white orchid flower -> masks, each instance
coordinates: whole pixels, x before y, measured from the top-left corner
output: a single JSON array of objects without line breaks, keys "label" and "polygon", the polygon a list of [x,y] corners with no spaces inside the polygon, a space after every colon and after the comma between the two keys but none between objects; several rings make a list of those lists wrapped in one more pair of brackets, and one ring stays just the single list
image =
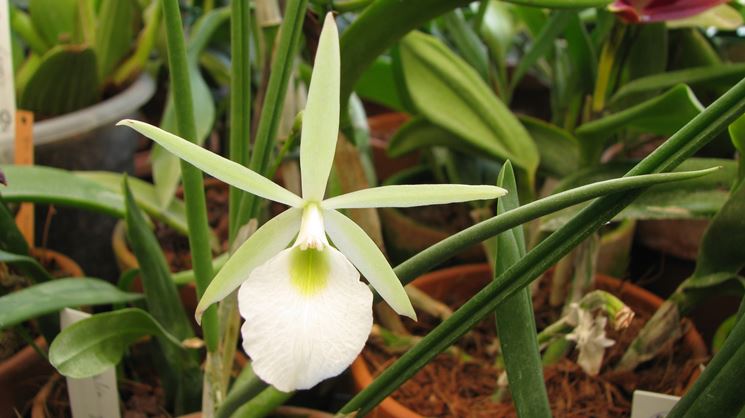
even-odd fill
[{"label": "white orchid flower", "polygon": [[570,305],[571,311],[568,318],[568,322],[575,327],[572,333],[567,334],[565,338],[576,343],[579,353],[577,364],[588,374],[594,376],[599,373],[604,355],[605,349],[615,344],[615,341],[606,337],[605,327],[607,323],[607,317],[600,315],[594,318],[590,311],[581,308],[577,303]]},{"label": "white orchid flower", "polygon": [[340,374],[362,350],[371,329],[373,296],[368,286],[360,281],[360,272],[389,305],[399,314],[415,319],[415,313],[402,285],[379,249],[361,228],[337,210],[347,208],[406,207],[496,198],[505,194],[506,190],[493,186],[449,185],[409,185],[377,187],[354,192],[323,200],[332,163],[339,129],[340,95],[340,63],[338,33],[333,17],[330,13],[325,20],[315,61],[301,132],[300,159],[302,178],[302,198],[243,166],[212,153],[190,142],[143,122],[125,120],[118,123],[130,127],[155,141],[174,154],[222,181],[253,194],[291,206],[288,210],[265,223],[238,248],[208,286],[197,307],[196,316],[198,321],[206,308],[225,297],[240,286],[238,296],[239,310],[245,322],[242,328],[243,346],[258,376],[282,391],[310,388],[322,380]]}]

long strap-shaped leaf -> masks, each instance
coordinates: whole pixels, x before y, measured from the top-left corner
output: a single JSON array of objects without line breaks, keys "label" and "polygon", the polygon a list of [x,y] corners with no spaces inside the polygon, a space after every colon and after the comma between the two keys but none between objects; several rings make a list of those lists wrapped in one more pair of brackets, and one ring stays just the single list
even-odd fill
[{"label": "long strap-shaped leaf", "polygon": [[[358,416],[364,415],[432,359],[491,312],[508,297],[526,286],[636,198],[642,191],[634,191],[600,198],[537,246],[518,262],[477,294],[452,315],[449,319],[438,326],[378,377],[373,383],[347,403],[339,412],[347,414],[358,410]],[[638,175],[670,170],[689,157],[742,114],[745,109],[745,81],[744,79],[685,126],[655,151],[629,171],[626,175]],[[438,251],[440,259],[446,258],[452,249],[460,244],[451,237],[423,252],[410,263],[408,272],[397,269],[398,276],[405,281],[411,280],[410,272],[418,273],[438,263],[438,258],[431,259],[430,255]]]},{"label": "long strap-shaped leaf", "polygon": [[[508,298],[495,310],[496,322],[502,353],[504,357],[510,391],[519,417],[551,417],[551,411],[543,376],[543,367],[537,339],[537,333],[530,291],[527,287]],[[497,243],[494,275],[498,277],[525,256],[526,251],[524,234],[521,225],[496,236]],[[503,167],[498,180],[498,186],[506,188],[509,193],[497,202],[497,213],[504,213],[520,206],[516,182],[511,164],[507,162]]]}]

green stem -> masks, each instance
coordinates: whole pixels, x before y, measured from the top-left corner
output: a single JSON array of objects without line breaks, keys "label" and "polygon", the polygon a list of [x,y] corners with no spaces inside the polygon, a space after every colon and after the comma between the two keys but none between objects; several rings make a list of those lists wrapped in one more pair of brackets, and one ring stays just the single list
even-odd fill
[{"label": "green stem", "polygon": [[[170,76],[173,90],[179,136],[194,142],[197,137],[186,51],[178,0],[162,0],[162,8],[166,30]],[[181,159],[181,166],[184,190],[184,197],[189,234],[189,240],[198,298],[202,295],[212,278],[212,260],[210,244],[210,233],[208,224],[202,172]],[[216,307],[212,306],[205,312],[202,322],[205,342],[209,351],[213,351],[217,348],[218,334]]]},{"label": "green stem", "polygon": [[291,397],[293,393],[288,393],[282,392],[270,386],[235,411],[231,416],[233,418],[262,418],[266,416],[275,409],[281,405]]},{"label": "green stem", "polygon": [[[507,298],[526,286],[577,245],[612,218],[637,197],[642,191],[624,192],[601,197],[581,211],[566,224],[538,245],[523,258],[473,297],[449,318],[433,330],[418,344],[376,378],[371,385],[358,394],[341,409],[341,413],[357,412],[359,417],[364,415],[435,357],[486,316],[490,314]],[[627,176],[670,170],[692,155],[745,111],[745,79],[736,85],[628,172]],[[420,269],[425,270],[453,254],[460,243],[452,237],[441,241],[439,259],[428,259],[434,246],[414,257],[414,268],[404,272],[396,270],[402,280],[411,280],[410,274]]]},{"label": "green stem", "polygon": [[[250,45],[251,17],[249,0],[232,0],[231,31],[231,47],[232,63],[230,109],[229,151],[230,159],[243,165],[248,165],[249,161],[250,128],[251,108],[251,78]],[[241,225],[239,215],[240,203],[244,192],[237,188],[231,186],[229,192],[229,239],[231,243]]]},{"label": "green stem", "polygon": [[[293,65],[293,60],[297,52],[308,0],[292,0],[287,3],[285,16],[280,29],[278,47],[274,55],[274,59],[260,118],[253,150],[249,164],[249,168],[259,173],[266,173],[280,122],[289,79],[292,73]],[[253,195],[247,195],[242,199],[238,219],[241,224],[256,216],[258,212],[260,199]]]}]

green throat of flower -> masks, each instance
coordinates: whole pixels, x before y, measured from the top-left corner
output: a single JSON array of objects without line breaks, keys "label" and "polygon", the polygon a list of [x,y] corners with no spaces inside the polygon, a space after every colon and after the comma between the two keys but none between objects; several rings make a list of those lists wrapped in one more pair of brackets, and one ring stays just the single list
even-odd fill
[{"label": "green throat of flower", "polygon": [[291,250],[290,276],[291,282],[300,292],[303,296],[311,296],[318,293],[326,287],[330,270],[328,256],[324,251],[311,248],[303,250],[297,246]]}]

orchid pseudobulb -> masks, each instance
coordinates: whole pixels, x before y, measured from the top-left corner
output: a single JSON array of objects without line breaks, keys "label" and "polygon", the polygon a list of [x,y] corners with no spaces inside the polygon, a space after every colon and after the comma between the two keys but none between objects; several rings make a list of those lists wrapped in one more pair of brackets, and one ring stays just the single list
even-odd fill
[{"label": "orchid pseudobulb", "polygon": [[398,313],[415,319],[415,313],[402,285],[379,249],[363,230],[338,210],[347,208],[406,207],[497,198],[507,192],[495,186],[447,185],[408,185],[371,188],[325,199],[324,195],[338,136],[340,104],[340,63],[338,33],[333,17],[330,13],[325,20],[316,57],[302,126],[300,150],[302,198],[245,167],[210,152],[190,142],[143,122],[124,120],[119,123],[128,126],[157,142],[169,151],[211,175],[247,192],[288,205],[289,209],[264,224],[235,251],[207,288],[198,305],[196,315],[199,321],[204,310],[239,287],[238,302],[241,315],[245,320],[242,330],[243,348],[252,360],[253,369],[259,377],[283,391],[310,388],[322,380],[340,374],[361,351],[371,329],[373,296],[368,286],[360,281],[360,272],[389,305]]}]

